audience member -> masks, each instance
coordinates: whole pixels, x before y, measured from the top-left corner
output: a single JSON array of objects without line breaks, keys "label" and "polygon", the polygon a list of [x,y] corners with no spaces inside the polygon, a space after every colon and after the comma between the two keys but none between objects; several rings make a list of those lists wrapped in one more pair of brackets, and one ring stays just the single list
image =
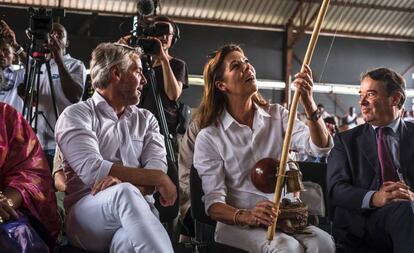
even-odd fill
[{"label": "audience member", "polygon": [[14,107],[18,111],[22,114],[23,106],[23,99],[19,96],[18,91],[18,86],[24,82],[24,75],[25,71],[24,68],[14,69],[13,65],[12,65],[15,53],[14,49],[8,41],[4,40],[0,40],[0,66],[2,78],[0,78],[0,101],[8,104]]},{"label": "audience member", "polygon": [[400,119],[399,113],[404,103],[405,97],[405,81],[402,76],[391,70],[384,68],[378,68],[363,74],[361,79],[359,104],[365,124],[336,135],[334,139],[334,147],[328,159],[327,182],[329,200],[333,216],[333,229],[337,242],[344,245],[351,253],[365,246],[373,248],[377,252],[412,252],[414,245],[412,238],[414,234],[413,192],[414,172],[411,168],[414,161],[414,124]]},{"label": "audience member", "polygon": [[[334,252],[335,246],[330,235],[314,226],[307,226],[302,234],[289,235],[278,231],[270,244],[266,239],[266,228],[271,225],[276,215],[272,195],[261,192],[253,186],[250,176],[251,170],[257,161],[265,157],[280,158],[283,139],[288,119],[288,111],[279,104],[269,105],[258,92],[255,69],[249,62],[241,48],[231,44],[220,48],[204,67],[204,94],[195,119],[200,123],[201,130],[197,136],[195,144],[194,164],[200,175],[204,192],[205,212],[217,222],[215,237],[216,241],[254,253],[267,252]],[[308,117],[308,126],[297,120],[293,130],[292,141],[292,148],[305,152],[311,155],[326,154],[332,147],[332,140],[320,115],[312,95],[312,72],[306,65],[305,72],[296,74],[295,84],[301,94],[301,101]]]},{"label": "audience member", "polygon": [[166,173],[167,169],[166,154],[163,137],[159,132],[158,123],[151,112],[136,107],[143,87],[147,80],[143,77],[140,53],[136,50],[123,44],[101,43],[92,53],[92,58],[90,63],[92,83],[95,89],[94,95],[89,99],[66,108],[56,123],[56,139],[64,160],[69,165],[64,167],[67,183],[65,202],[66,215],[66,231],[70,242],[76,246],[90,251],[129,252],[173,252],[171,242],[166,231],[158,219],[152,194],[156,190],[161,194],[160,201],[163,206],[173,205],[177,196],[176,188]]},{"label": "audience member", "polygon": [[180,143],[179,150],[178,162],[179,180],[179,195],[180,215],[183,220],[183,224],[188,231],[186,231],[186,235],[192,235],[194,231],[193,226],[193,221],[191,217],[190,207],[190,171],[192,167],[193,163],[194,152],[194,148],[196,137],[200,129],[197,123],[193,120],[190,124],[182,138]]},{"label": "audience member", "polygon": [[351,106],[349,109],[348,113],[344,116],[345,123],[348,125],[348,129],[352,129],[353,127],[357,126],[357,120],[358,114],[357,116],[355,107]]},{"label": "audience member", "polygon": [[[67,38],[67,31],[61,24],[53,23],[48,42],[45,46],[50,52],[45,55],[31,58],[31,65],[38,60],[41,62],[45,60],[49,61],[54,91],[56,105],[58,110],[58,114],[62,112],[68,105],[78,102],[82,96],[86,77],[86,70],[84,64],[80,61],[72,57],[67,53],[66,49],[69,45],[69,41]],[[54,129],[56,121],[56,116],[54,112],[54,107],[51,92],[48,73],[46,69],[46,64],[42,64],[40,69],[41,73],[40,78],[40,87],[38,93],[39,97],[38,106],[39,113],[37,124],[35,126],[37,135],[48,159],[49,165],[52,166],[56,143],[54,137]]]},{"label": "audience member", "polygon": [[[29,220],[31,225],[50,248],[51,252],[57,238],[59,230],[56,206],[56,201],[52,185],[52,180],[45,156],[38,140],[30,125],[26,122],[22,115],[9,105],[4,103],[0,103],[0,224],[8,222],[25,215]],[[0,236],[2,241],[7,240],[3,232]],[[30,241],[25,243],[31,243],[31,238],[24,238]],[[25,242],[16,242],[17,245]],[[30,249],[30,244],[26,246]],[[21,252],[26,252],[23,248]]]}]

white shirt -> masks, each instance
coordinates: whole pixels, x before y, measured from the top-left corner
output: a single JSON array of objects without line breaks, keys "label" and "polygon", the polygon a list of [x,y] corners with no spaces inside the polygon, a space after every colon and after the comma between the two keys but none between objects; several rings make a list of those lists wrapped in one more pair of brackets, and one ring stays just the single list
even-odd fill
[{"label": "white shirt", "polygon": [[4,84],[0,84],[0,102],[3,102],[13,106],[18,112],[22,113],[23,105],[23,100],[19,95],[18,97],[17,89],[20,84],[24,82],[24,76],[25,72],[24,68],[15,69],[13,66],[10,66],[3,69],[4,80]]},{"label": "white shirt", "polygon": [[[39,106],[38,110],[43,113],[51,127],[54,129],[56,122],[48,76],[46,69],[46,65],[42,63],[41,70],[42,73],[40,77]],[[54,59],[50,59],[50,66],[54,90],[56,103],[58,111],[58,115],[68,106],[72,104],[66,97],[63,91],[60,78],[58,67]],[[83,91],[86,78],[86,68],[82,62],[73,58],[68,54],[63,56],[64,64],[69,73],[76,83],[78,83]],[[56,144],[53,131],[48,127],[44,117],[40,115],[38,116],[37,131],[37,135],[44,150],[55,149]]]},{"label": "white shirt", "polygon": [[158,122],[152,113],[144,109],[140,109],[135,106],[128,106],[119,118],[113,109],[99,93],[95,92],[91,99],[67,107],[60,116],[56,125],[56,140],[65,160],[69,166],[65,166],[65,173],[67,177],[67,194],[65,200],[65,208],[69,209],[77,201],[89,193],[94,184],[109,174],[111,167],[115,163],[134,168],[144,168],[159,169],[166,172],[167,168],[166,153],[163,136],[159,132]]},{"label": "white shirt", "polygon": [[[269,156],[280,161],[283,140],[288,120],[288,111],[282,106],[274,104],[266,111],[256,106],[252,130],[247,126],[240,124],[225,110],[219,119],[218,123],[202,129],[196,139],[194,159],[194,164],[202,180],[203,189],[205,193],[204,198],[206,212],[212,204],[218,202],[225,203],[238,208],[253,208],[259,200],[273,200],[273,194],[268,194],[261,192],[255,188],[251,180],[250,173],[256,162]],[[333,140],[330,136],[328,148],[320,148],[311,142],[308,126],[296,119],[292,135],[292,149],[314,156],[327,154],[333,146]]]}]

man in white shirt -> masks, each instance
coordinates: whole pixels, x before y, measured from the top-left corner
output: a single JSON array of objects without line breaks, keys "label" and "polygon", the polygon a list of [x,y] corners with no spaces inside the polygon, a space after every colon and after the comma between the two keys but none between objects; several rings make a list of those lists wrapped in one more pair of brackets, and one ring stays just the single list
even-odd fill
[{"label": "man in white shirt", "polygon": [[[54,92],[58,115],[68,106],[79,101],[83,93],[86,77],[86,69],[84,65],[81,61],[71,57],[65,50],[69,45],[66,29],[60,24],[54,23],[50,34],[48,48],[51,53],[46,55],[49,61]],[[38,137],[45,152],[48,157],[49,162],[53,160],[56,144],[53,131],[56,123],[56,116],[55,116],[49,80],[45,63],[41,67],[41,72],[39,94],[39,112],[43,112],[44,117],[39,116],[36,128]]]},{"label": "man in white shirt", "polygon": [[[70,45],[67,36],[67,31],[61,24],[53,23],[46,49],[51,53],[44,54],[40,52],[36,52],[37,56],[35,58],[32,51],[30,67],[36,59],[40,62],[49,61],[54,92],[58,115],[68,106],[79,101],[83,93],[86,76],[86,69],[84,65],[81,61],[71,57],[65,50]],[[52,163],[56,144],[53,133],[56,121],[49,79],[45,64],[41,63],[41,67],[38,108],[39,115],[38,120],[36,125],[31,124],[35,129],[40,142],[47,156],[50,166]],[[3,21],[0,21],[2,26],[2,36],[6,38],[14,49],[23,62],[26,62],[26,54],[17,42],[14,31]],[[20,106],[23,107],[23,101]]]},{"label": "man in white shirt", "polygon": [[158,123],[153,114],[146,110],[135,106],[139,101],[141,91],[146,82],[138,52],[132,48],[120,44],[102,43],[92,52],[91,69],[92,86],[97,90],[92,97],[86,101],[70,106],[61,114],[56,125],[56,140],[66,162],[65,171],[67,178],[67,195],[65,199],[65,206],[67,213],[66,227],[69,241],[76,246],[89,251],[132,252],[173,252],[170,240],[167,233],[157,217],[152,194],[155,189],[160,193],[160,203],[165,206],[173,205],[177,196],[176,188],[167,175],[166,153],[163,137],[159,131]]}]

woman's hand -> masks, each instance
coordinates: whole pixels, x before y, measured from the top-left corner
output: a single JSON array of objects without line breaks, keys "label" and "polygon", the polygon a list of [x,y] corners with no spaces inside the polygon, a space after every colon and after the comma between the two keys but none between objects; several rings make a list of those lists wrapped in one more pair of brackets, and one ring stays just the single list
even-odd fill
[{"label": "woman's hand", "polygon": [[248,211],[243,213],[239,218],[239,223],[243,225],[256,226],[263,226],[267,227],[273,224],[274,220],[276,216],[275,205],[273,202],[267,200],[258,202],[254,208]]},{"label": "woman's hand", "polygon": [[0,224],[5,222],[9,220],[14,218],[18,218],[18,214],[17,213],[14,209],[13,207],[14,205],[13,201],[9,198],[7,198],[0,190]]},{"label": "woman's hand", "polygon": [[295,75],[295,79],[293,83],[300,93],[301,97],[300,95],[301,102],[305,109],[308,114],[313,112],[316,105],[313,99],[313,83],[312,72],[309,66],[305,64],[304,66],[305,70],[304,72],[300,72]]}]

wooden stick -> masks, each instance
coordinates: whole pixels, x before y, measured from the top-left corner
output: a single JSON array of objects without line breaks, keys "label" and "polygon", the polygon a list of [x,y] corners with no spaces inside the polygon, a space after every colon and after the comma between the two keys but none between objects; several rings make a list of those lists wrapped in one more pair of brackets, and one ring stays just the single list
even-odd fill
[{"label": "wooden stick", "polygon": [[[296,118],[297,110],[300,94],[296,88],[289,113],[288,123],[284,140],[281,158],[279,166],[278,174],[275,189],[274,200],[273,200],[276,205],[276,216],[272,225],[268,227],[267,235],[267,239],[269,244],[273,239],[276,228],[276,226],[279,210],[284,179],[287,164],[287,160],[291,142],[291,138],[294,122]],[[301,69],[301,73],[305,70],[304,66],[305,64],[309,65],[314,51],[324,17],[325,17],[330,0],[323,0],[312,34]]]}]

